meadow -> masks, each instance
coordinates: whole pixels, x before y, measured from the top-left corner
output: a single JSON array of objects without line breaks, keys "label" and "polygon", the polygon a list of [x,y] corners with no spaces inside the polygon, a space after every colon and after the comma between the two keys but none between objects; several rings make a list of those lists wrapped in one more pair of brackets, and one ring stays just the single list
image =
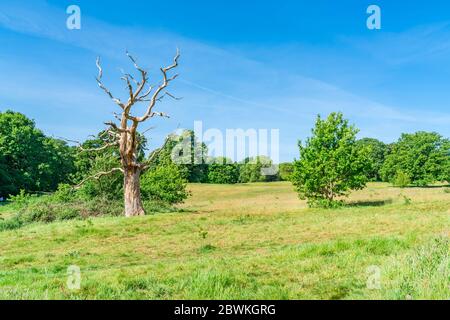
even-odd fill
[{"label": "meadow", "polygon": [[[18,229],[0,232],[0,299],[450,299],[450,194],[447,186],[435,186],[424,188],[395,188],[385,183],[370,183],[366,189],[352,193],[344,207],[335,209],[308,208],[305,201],[299,200],[290,183],[283,182],[228,185],[190,184],[191,197],[181,206],[179,212],[152,214],[139,218],[103,217],[48,223],[34,223]],[[81,286],[79,290],[70,290],[67,286],[67,268],[71,265],[79,266],[81,271]],[[14,214],[14,205],[8,204],[0,207],[0,217],[5,218]],[[366,285],[375,276],[379,284],[376,288]]]}]

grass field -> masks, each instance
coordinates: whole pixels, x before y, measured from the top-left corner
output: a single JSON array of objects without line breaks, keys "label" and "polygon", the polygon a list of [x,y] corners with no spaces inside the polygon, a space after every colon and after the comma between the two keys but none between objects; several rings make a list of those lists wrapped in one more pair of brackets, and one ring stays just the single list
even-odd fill
[{"label": "grass field", "polygon": [[[372,183],[365,190],[352,193],[347,207],[329,210],[307,208],[306,203],[298,199],[288,182],[269,183],[238,185],[189,185],[193,196],[182,206],[183,212],[151,215],[130,219],[113,217],[30,225],[16,230],[0,232],[0,298],[5,299],[280,299],[450,299],[450,251],[450,193],[443,187],[397,189],[381,183]],[[69,290],[67,286],[67,267],[75,264],[81,268],[81,289]],[[0,208],[0,215],[5,216],[12,214],[8,205]],[[368,279],[380,283],[380,288],[367,286]]]}]

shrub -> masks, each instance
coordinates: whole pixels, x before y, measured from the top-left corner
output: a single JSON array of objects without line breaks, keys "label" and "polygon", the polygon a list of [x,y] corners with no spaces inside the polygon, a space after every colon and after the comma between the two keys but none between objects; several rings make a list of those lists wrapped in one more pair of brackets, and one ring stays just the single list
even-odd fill
[{"label": "shrub", "polygon": [[[95,216],[118,216],[123,214],[123,201],[118,200],[114,201],[106,198],[99,197],[92,199],[82,199],[74,196],[68,201],[61,200],[61,195],[56,194],[37,197],[29,197],[27,201],[22,202],[17,214],[13,217],[5,220],[0,221],[0,231],[9,230],[19,228],[25,225],[37,222],[44,223],[50,223],[56,221],[79,219],[83,219]],[[62,197],[67,200],[68,198]]]},{"label": "shrub", "polygon": [[53,196],[57,201],[64,202],[72,201],[75,198],[76,194],[74,188],[67,184],[60,184],[58,187],[57,191],[53,194]]},{"label": "shrub", "polygon": [[25,223],[38,222],[50,223],[56,220],[56,214],[54,206],[47,203],[33,203],[32,205],[28,206],[23,210],[19,214],[20,219]]},{"label": "shrub", "polygon": [[398,170],[392,182],[394,186],[402,188],[404,188],[411,184],[411,180],[408,174],[400,170]]},{"label": "shrub", "polygon": [[19,193],[16,195],[11,195],[9,198],[9,200],[15,204],[20,207],[26,205],[30,200],[32,196],[26,193],[24,189],[21,189]]},{"label": "shrub", "polygon": [[149,170],[141,176],[141,191],[143,199],[146,200],[159,201],[171,204],[179,203],[186,199],[189,193],[186,188],[187,186],[187,180],[177,166],[173,164],[164,165],[158,166]]}]

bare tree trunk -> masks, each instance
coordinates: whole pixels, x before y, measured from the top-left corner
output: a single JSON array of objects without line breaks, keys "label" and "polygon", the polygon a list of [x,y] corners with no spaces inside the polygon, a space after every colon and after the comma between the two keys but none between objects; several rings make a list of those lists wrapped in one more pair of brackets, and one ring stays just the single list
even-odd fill
[{"label": "bare tree trunk", "polygon": [[124,173],[124,195],[125,215],[126,217],[139,216],[146,215],[142,204],[140,190],[140,172],[139,168],[127,168]]},{"label": "bare tree trunk", "polygon": [[[138,66],[136,59],[127,52],[127,55],[131,60],[134,66],[139,72],[141,76],[141,81],[136,80],[131,74],[123,73],[122,80],[126,82],[129,95],[128,101],[124,102],[114,96],[103,84],[102,79],[103,71],[100,64],[100,58],[97,58],[96,63],[98,70],[97,82],[99,87],[122,109],[122,113],[114,115],[120,122],[120,126],[113,122],[105,122],[110,127],[106,132],[108,135],[108,140],[114,140],[95,150],[98,151],[108,148],[110,146],[118,146],[121,160],[121,167],[112,169],[108,172],[101,172],[92,178],[97,178],[115,171],[120,170],[124,175],[124,194],[125,216],[128,217],[146,215],[141,201],[140,184],[140,172],[146,168],[146,163],[138,163],[138,150],[140,142],[137,130],[139,124],[155,116],[168,117],[164,112],[158,112],[153,110],[157,102],[161,101],[164,96],[168,96],[178,100],[178,99],[168,92],[165,91],[171,81],[177,78],[178,74],[168,77],[168,72],[178,66],[179,51],[178,49],[171,65],[159,69],[162,73],[162,82],[156,87],[148,86],[148,72]],[[131,109],[137,103],[146,103],[147,107],[145,112],[141,117],[132,115]]]}]

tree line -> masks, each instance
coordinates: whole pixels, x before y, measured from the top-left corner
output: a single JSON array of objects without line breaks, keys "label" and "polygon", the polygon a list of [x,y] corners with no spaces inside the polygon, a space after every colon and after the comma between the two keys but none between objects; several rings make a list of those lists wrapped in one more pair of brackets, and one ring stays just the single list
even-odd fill
[{"label": "tree line", "polygon": [[[332,113],[326,119],[318,118],[309,138],[303,143],[299,142],[299,159],[291,163],[280,164],[276,175],[264,175],[262,169],[275,165],[269,157],[260,156],[237,162],[222,157],[216,158],[208,156],[207,146],[198,142],[193,131],[186,131],[179,135],[171,135],[156,154],[146,155],[145,136],[139,135],[139,147],[136,158],[142,161],[152,157],[149,167],[141,176],[141,191],[144,198],[171,203],[182,202],[188,195],[186,183],[206,183],[227,184],[291,180],[301,197],[309,199],[311,203],[318,202],[331,202],[353,190],[361,188],[369,181],[386,181],[400,187],[411,185],[422,186],[450,180],[450,141],[435,132],[403,133],[397,142],[386,144],[374,138],[357,139],[357,128],[349,124],[340,113]],[[84,150],[99,150],[95,152],[81,152],[77,146],[69,146],[66,141],[46,136],[36,126],[33,120],[18,112],[6,111],[0,113],[0,198],[18,194],[22,190],[28,193],[54,192],[62,184],[77,186],[87,178],[106,172],[119,165],[118,146],[112,145],[104,149],[106,130],[96,136],[83,142],[81,146]],[[122,197],[123,175],[115,173],[87,181],[77,189],[87,197]],[[188,153],[176,155],[182,160],[187,157],[189,161],[173,161],[174,149],[184,140],[191,144]]]}]

